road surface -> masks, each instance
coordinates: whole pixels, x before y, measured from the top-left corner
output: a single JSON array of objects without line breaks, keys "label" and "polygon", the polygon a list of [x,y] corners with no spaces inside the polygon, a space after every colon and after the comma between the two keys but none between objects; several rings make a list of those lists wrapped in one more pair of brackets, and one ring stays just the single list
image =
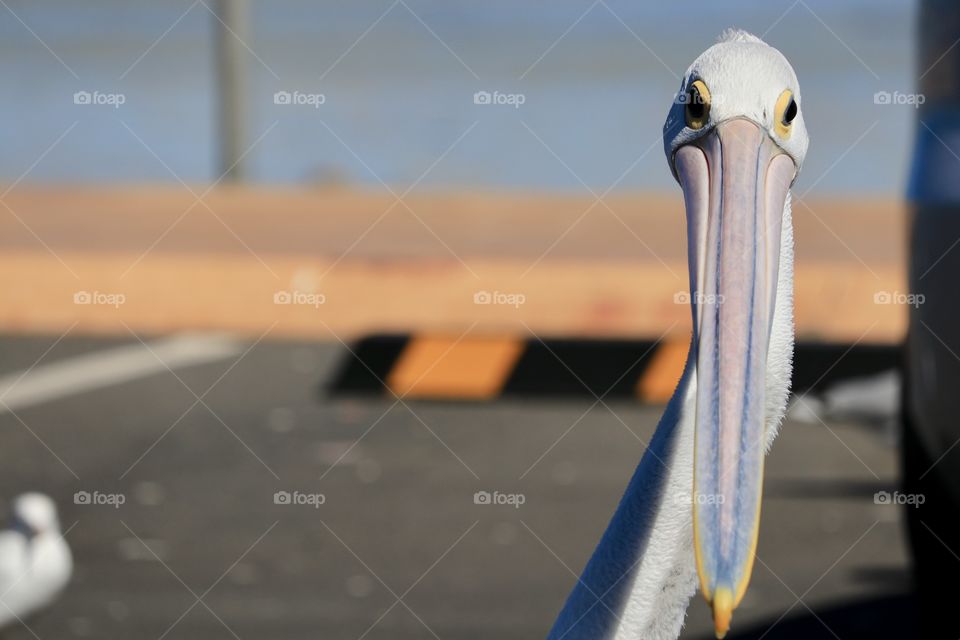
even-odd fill
[{"label": "road surface", "polygon": [[[0,337],[0,375],[7,376],[2,399],[20,398],[13,411],[0,413],[4,444],[0,453],[0,486],[6,499],[21,491],[40,489],[55,497],[77,564],[74,581],[56,606],[3,635],[5,639],[52,638],[289,639],[542,638],[602,531],[663,409],[626,402],[519,400],[459,404],[328,397],[321,389],[345,354],[341,344],[278,341],[212,342],[208,358],[185,364],[170,355],[169,344],[123,339]],[[881,428],[841,423],[787,423],[768,460],[760,543],[752,585],[734,620],[732,638],[894,638],[910,625],[909,579],[900,507],[875,503],[875,492],[896,488],[896,455],[891,435]],[[698,595],[692,602],[684,638],[710,638],[709,610]],[[476,492],[488,492],[507,504],[475,504]],[[92,377],[75,374],[89,364]]]}]

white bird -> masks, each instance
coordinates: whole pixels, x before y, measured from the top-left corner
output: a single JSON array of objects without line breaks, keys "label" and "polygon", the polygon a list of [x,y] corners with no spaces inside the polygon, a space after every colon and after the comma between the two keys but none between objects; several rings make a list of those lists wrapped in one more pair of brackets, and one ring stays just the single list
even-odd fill
[{"label": "white bird", "polygon": [[683,190],[686,212],[692,310],[694,331],[684,374],[608,527],[550,632],[550,640],[604,639],[661,640],[678,638],[690,598],[699,586],[712,608],[717,636],[723,638],[750,579],[758,533],[763,461],[782,420],[789,388],[793,349],[793,240],[789,189],[800,170],[808,145],[797,79],[791,66],[780,52],[745,31],[728,30],[688,68],[664,126],[664,146],[670,168]]},{"label": "white bird", "polygon": [[53,602],[69,581],[73,566],[71,553],[61,533],[56,507],[52,499],[43,494],[32,492],[20,495],[13,502],[11,527],[0,532],[0,628],[6,627],[22,620]]}]

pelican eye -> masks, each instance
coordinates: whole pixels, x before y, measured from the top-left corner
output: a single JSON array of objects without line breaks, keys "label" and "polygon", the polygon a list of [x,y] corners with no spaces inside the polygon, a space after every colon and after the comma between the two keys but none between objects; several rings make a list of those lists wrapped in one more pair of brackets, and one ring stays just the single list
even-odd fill
[{"label": "pelican eye", "polygon": [[789,137],[791,130],[791,126],[798,114],[799,108],[797,103],[791,91],[788,89],[782,92],[777,101],[775,111],[775,127],[778,134],[784,138]]},{"label": "pelican eye", "polygon": [[795,118],[797,114],[797,110],[796,101],[792,98],[784,114],[783,121],[784,124],[789,125]]},{"label": "pelican eye", "polygon": [[695,80],[689,86],[684,96],[686,125],[690,128],[695,130],[700,129],[708,122],[711,103],[711,97],[708,89],[702,80]]}]

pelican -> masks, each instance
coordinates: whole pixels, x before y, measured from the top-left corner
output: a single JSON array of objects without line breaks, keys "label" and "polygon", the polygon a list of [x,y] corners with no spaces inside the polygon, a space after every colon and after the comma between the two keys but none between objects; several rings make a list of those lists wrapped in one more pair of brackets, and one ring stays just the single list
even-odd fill
[{"label": "pelican", "polygon": [[789,390],[793,349],[793,241],[789,190],[800,169],[808,147],[796,75],[784,55],[755,36],[740,30],[728,30],[687,69],[663,129],[666,158],[685,198],[693,335],[684,373],[606,531],[550,631],[549,640],[605,639],[662,640],[678,638],[689,602],[698,585],[711,608],[718,639],[728,632],[733,610],[741,601],[751,574],[758,534],[764,457],[779,429]]}]

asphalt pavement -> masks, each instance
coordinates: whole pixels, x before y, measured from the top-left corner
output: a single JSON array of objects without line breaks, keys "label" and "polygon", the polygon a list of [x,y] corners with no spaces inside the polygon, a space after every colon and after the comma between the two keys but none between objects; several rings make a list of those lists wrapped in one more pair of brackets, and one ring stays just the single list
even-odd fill
[{"label": "asphalt pavement", "polygon": [[[392,398],[332,397],[322,390],[345,354],[342,345],[277,341],[243,342],[206,362],[129,374],[129,380],[82,387],[57,368],[86,354],[107,354],[95,366],[110,368],[112,349],[140,350],[139,340],[68,337],[0,337],[0,370],[11,392],[39,376],[50,381],[12,411],[1,412],[0,486],[4,500],[26,490],[43,490],[55,498],[76,563],[75,578],[57,605],[3,634],[3,638],[248,639],[439,639],[540,638],[545,634],[600,535],[656,425],[663,407],[624,401],[506,399],[487,403],[399,402]],[[891,433],[875,426],[836,422],[806,424],[787,421],[768,459],[760,540],[751,588],[734,618],[732,638],[899,638],[913,614],[901,507],[876,503],[875,493],[896,488],[897,454]],[[711,638],[709,610],[697,595],[691,604],[684,638]],[[504,504],[478,504],[477,492],[497,492]],[[141,359],[157,355],[144,346]]]}]

